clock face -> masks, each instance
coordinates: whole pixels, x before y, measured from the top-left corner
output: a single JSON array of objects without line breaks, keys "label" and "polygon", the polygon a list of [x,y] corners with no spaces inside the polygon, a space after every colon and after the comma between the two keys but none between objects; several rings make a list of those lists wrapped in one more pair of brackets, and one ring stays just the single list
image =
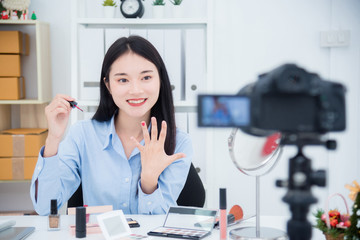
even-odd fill
[{"label": "clock face", "polygon": [[125,13],[129,15],[135,14],[138,10],[140,6],[139,2],[136,0],[125,0],[123,3],[122,10],[123,8],[124,13]]}]

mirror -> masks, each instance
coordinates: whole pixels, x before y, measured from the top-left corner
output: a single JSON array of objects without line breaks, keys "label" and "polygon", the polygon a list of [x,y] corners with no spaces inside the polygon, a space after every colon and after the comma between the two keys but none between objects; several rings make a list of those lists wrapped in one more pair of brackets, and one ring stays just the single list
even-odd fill
[{"label": "mirror", "polygon": [[283,240],[288,239],[286,232],[271,228],[260,227],[260,208],[259,210],[260,202],[260,176],[261,176],[269,172],[274,168],[280,157],[282,150],[280,143],[281,139],[281,133],[275,133],[269,136],[254,136],[244,133],[239,128],[234,128],[231,133],[228,139],[228,146],[230,155],[233,162],[238,169],[238,170],[247,175],[256,177],[256,227],[243,227],[231,230],[229,235],[233,239],[270,239]]}]

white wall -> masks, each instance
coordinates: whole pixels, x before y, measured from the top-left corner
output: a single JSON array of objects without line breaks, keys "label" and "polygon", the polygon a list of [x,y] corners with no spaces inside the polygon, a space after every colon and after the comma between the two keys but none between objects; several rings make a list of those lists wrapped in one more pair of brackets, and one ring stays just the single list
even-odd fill
[{"label": "white wall", "polygon": [[[359,154],[359,109],[360,45],[360,20],[358,16],[360,5],[359,0],[292,0],[224,0],[215,2],[214,25],[214,88],[219,93],[235,93],[245,84],[256,80],[258,74],[268,71],[285,62],[293,62],[311,71],[317,72],[324,78],[343,82],[347,87],[347,107],[348,126],[346,132],[331,135],[338,140],[339,149],[331,154],[319,147],[306,151],[308,157],[312,159],[313,169],[328,168],[329,182],[327,189],[313,188],[313,194],[321,199],[317,207],[322,207],[327,196],[331,193],[338,192],[348,195],[344,185],[359,177],[360,173]],[[60,93],[70,94],[70,10],[71,0],[56,1],[32,0],[30,10],[35,11],[39,20],[50,23],[50,29],[53,94]],[[235,168],[230,159],[227,148],[227,139],[231,129],[217,129],[212,131],[214,136],[212,151],[214,168],[217,169],[214,178],[215,185],[209,187],[208,207],[218,207],[218,187],[228,187],[228,206],[239,203],[247,214],[255,211],[255,179],[243,175]],[[261,178],[261,211],[263,215],[287,215],[288,206],[280,200],[286,191],[275,187],[275,179],[287,179],[288,158],[295,154],[294,149],[286,149],[275,171]],[[15,210],[20,204],[24,210],[32,208],[27,191],[20,195],[14,193],[13,187],[18,185],[0,183],[0,209]],[[321,48],[319,44],[320,31],[338,29],[351,30],[350,46],[342,48]],[[13,196],[14,201],[9,201],[9,196]],[[25,185],[18,189],[28,189]]]}]

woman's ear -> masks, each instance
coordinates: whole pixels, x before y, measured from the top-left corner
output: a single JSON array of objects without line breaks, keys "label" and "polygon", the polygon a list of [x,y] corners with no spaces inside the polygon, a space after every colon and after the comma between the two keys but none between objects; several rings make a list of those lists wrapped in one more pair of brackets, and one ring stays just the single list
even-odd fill
[{"label": "woman's ear", "polygon": [[104,83],[108,90],[111,95],[111,90],[110,85],[108,79],[107,81],[105,76],[103,79]]}]

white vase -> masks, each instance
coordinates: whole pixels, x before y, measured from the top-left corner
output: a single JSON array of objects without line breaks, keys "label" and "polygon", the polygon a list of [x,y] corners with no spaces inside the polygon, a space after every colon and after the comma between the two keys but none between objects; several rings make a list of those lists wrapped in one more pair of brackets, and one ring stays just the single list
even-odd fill
[{"label": "white vase", "polygon": [[165,9],[164,5],[153,5],[152,8],[153,6],[152,10],[153,8],[153,18],[164,18]]},{"label": "white vase", "polygon": [[103,6],[103,14],[104,18],[114,18],[115,14],[115,7],[111,6]]},{"label": "white vase", "polygon": [[181,5],[172,5],[172,17],[175,18],[182,18],[184,17],[183,8]]}]

